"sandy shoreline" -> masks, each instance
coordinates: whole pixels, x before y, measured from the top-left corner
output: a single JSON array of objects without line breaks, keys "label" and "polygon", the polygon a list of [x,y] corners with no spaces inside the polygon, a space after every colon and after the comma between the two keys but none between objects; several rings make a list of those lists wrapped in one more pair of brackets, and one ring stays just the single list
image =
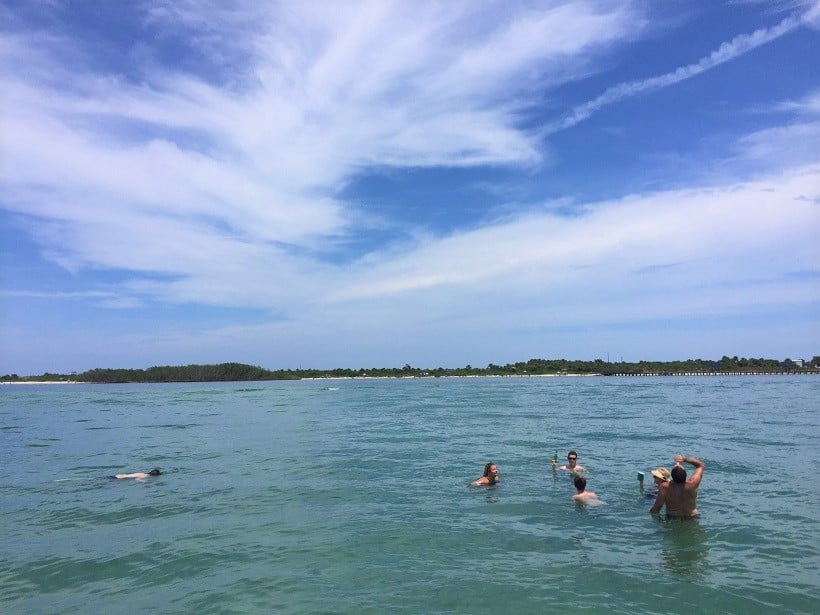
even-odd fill
[{"label": "sandy shoreline", "polygon": [[38,385],[43,384],[47,385],[68,384],[90,384],[88,383],[79,381],[71,380],[66,381],[4,381],[0,382],[0,385]]}]

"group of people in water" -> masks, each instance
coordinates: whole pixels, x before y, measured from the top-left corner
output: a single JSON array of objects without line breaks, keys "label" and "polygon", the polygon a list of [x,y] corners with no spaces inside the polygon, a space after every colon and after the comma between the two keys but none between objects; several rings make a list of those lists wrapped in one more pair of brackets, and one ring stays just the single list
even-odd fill
[{"label": "group of people in water", "polygon": [[[653,504],[649,512],[655,514],[664,509],[668,518],[693,518],[699,515],[697,508],[697,495],[705,467],[704,462],[697,458],[675,455],[674,464],[671,471],[664,467],[657,468],[651,472],[656,488]],[[567,456],[567,464],[558,467],[557,454],[552,461],[553,471],[567,471],[572,477],[577,493],[572,496],[573,501],[591,502],[599,499],[595,493],[586,489],[587,481],[585,476],[587,469],[577,463],[578,457],[577,451],[571,450]],[[473,486],[496,485],[499,481],[499,472],[496,464],[491,462],[485,465],[483,475],[469,484]],[[692,465],[695,469],[689,478],[683,464]],[[643,488],[643,473],[639,473],[640,488]]]},{"label": "group of people in water", "polygon": [[[659,467],[651,472],[656,488],[654,495],[654,502],[649,511],[654,514],[658,513],[665,507],[666,517],[681,518],[693,518],[699,515],[697,508],[697,495],[705,467],[704,462],[696,458],[676,454],[671,471],[664,467]],[[572,450],[568,452],[566,465],[558,466],[557,455],[552,460],[553,471],[567,471],[572,477],[577,493],[572,496],[573,501],[590,502],[599,499],[595,493],[587,490],[586,468],[578,464],[578,453]],[[487,486],[497,484],[500,479],[497,464],[490,462],[485,465],[483,475],[471,482],[471,486]],[[142,481],[150,477],[162,475],[157,467],[148,472],[123,473],[108,476],[112,479],[134,479]],[[688,477],[684,463],[695,467],[692,477]],[[641,488],[643,488],[643,472],[638,473]]]}]

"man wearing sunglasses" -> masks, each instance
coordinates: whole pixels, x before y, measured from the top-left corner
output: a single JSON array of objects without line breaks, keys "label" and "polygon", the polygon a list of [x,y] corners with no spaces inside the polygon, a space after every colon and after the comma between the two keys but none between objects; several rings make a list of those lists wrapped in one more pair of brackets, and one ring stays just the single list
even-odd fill
[{"label": "man wearing sunglasses", "polygon": [[[567,460],[567,464],[558,468],[563,471],[567,471],[574,475],[582,474],[586,472],[586,468],[577,464],[578,455],[576,451],[572,450],[568,453]],[[557,465],[557,460],[551,461],[554,469]]]}]

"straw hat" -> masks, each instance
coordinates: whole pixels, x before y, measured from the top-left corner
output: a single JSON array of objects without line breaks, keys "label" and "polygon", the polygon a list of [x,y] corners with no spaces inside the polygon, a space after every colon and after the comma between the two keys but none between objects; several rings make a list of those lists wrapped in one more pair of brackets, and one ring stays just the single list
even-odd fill
[{"label": "straw hat", "polygon": [[651,472],[652,476],[653,476],[662,480],[665,482],[669,482],[671,479],[671,474],[669,470],[663,467],[659,467]]}]

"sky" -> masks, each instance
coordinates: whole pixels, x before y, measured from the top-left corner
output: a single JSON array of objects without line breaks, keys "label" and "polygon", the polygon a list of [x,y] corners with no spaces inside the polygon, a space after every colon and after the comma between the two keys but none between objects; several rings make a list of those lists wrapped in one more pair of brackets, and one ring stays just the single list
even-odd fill
[{"label": "sky", "polygon": [[541,358],[624,361],[737,357],[810,358],[820,353],[820,7],[817,1],[425,1],[322,2],[4,0],[0,13],[0,374],[72,373],[89,369],[242,362],[270,369],[487,366]]}]

